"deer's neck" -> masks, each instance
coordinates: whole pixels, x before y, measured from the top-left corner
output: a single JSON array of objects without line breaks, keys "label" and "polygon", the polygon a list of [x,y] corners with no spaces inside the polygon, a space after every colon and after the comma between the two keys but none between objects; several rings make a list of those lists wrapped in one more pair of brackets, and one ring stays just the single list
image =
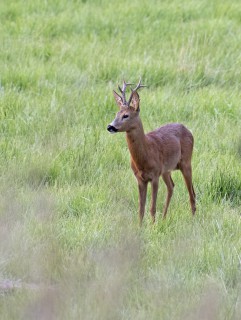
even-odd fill
[{"label": "deer's neck", "polygon": [[139,170],[143,169],[148,160],[147,147],[147,143],[146,138],[141,120],[139,119],[135,127],[130,130],[130,131],[126,132],[126,137],[128,146],[131,156],[132,159],[138,168]]}]

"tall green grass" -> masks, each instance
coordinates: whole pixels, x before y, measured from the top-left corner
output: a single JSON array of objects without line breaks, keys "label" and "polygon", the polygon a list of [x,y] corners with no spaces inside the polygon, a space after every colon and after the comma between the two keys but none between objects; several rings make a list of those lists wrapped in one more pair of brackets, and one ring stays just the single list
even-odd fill
[{"label": "tall green grass", "polygon": [[[241,198],[240,142],[241,95],[240,46],[241,6],[239,1],[154,1],[64,1],[15,0],[0,2],[0,191],[0,319],[239,319],[241,314],[240,274],[241,252],[240,230]],[[140,75],[148,88],[141,92],[141,116],[145,130],[149,131],[167,122],[182,122],[192,130],[195,140],[193,163],[194,184],[197,195],[197,216],[192,218],[184,182],[179,172],[172,174],[176,185],[166,222],[160,220],[166,189],[161,183],[158,198],[158,219],[154,228],[150,222],[149,210],[150,197],[149,193],[143,229],[138,228],[137,204],[138,198],[136,182],[129,165],[129,154],[123,134],[110,136],[106,130],[106,125],[113,120],[116,110],[112,92],[123,79],[136,83]]]}]

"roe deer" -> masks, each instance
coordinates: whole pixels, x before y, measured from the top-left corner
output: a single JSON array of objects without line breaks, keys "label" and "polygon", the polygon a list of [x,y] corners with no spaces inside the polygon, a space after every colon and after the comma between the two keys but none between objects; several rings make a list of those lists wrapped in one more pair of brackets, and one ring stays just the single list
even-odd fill
[{"label": "roe deer", "polygon": [[152,197],[150,213],[154,224],[155,220],[157,194],[158,190],[159,178],[161,176],[167,187],[167,195],[162,217],[165,218],[167,211],[173,192],[174,184],[171,175],[171,171],[179,169],[183,174],[189,194],[192,213],[194,216],[196,209],[195,198],[195,194],[192,182],[192,173],[191,160],[194,140],[192,134],[184,125],[177,123],[171,123],[160,127],[155,130],[145,134],[139,114],[140,110],[140,99],[137,90],[145,85],[141,84],[141,78],[135,89],[131,89],[132,91],[128,102],[125,95],[127,86],[133,85],[123,81],[123,87],[119,88],[121,95],[114,91],[113,92],[115,100],[120,110],[111,124],[106,129],[111,133],[122,132],[126,132],[126,138],[131,157],[131,167],[137,179],[139,191],[139,217],[141,226],[144,215],[147,190],[147,185],[150,181],[152,189]]}]

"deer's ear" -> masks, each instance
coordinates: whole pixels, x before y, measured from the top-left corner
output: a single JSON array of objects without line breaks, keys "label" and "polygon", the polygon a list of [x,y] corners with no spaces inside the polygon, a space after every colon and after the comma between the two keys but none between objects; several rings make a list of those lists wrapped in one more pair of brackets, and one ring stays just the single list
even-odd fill
[{"label": "deer's ear", "polygon": [[132,92],[131,103],[130,102],[131,106],[136,110],[134,111],[140,111],[140,101],[139,94],[135,91]]},{"label": "deer's ear", "polygon": [[120,109],[123,105],[123,101],[121,96],[113,90],[114,97],[117,104]]}]

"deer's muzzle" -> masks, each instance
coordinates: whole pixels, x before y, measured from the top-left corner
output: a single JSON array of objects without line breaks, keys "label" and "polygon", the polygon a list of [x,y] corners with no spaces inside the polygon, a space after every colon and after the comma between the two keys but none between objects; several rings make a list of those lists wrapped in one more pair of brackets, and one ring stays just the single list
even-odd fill
[{"label": "deer's muzzle", "polygon": [[114,126],[110,125],[109,125],[108,124],[107,129],[110,133],[114,133],[118,132],[118,128],[117,130]]}]

